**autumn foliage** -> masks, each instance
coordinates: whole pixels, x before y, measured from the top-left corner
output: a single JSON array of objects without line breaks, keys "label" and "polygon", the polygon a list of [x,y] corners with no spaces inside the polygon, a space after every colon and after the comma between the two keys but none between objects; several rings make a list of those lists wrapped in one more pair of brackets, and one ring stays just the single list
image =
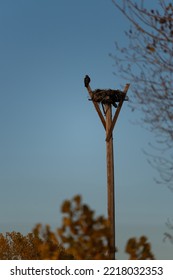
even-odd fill
[{"label": "autumn foliage", "polygon": [[67,247],[70,254],[74,255],[75,259],[81,259],[79,260],[90,259],[109,259],[108,254],[109,250],[110,230],[108,220],[101,216],[94,218],[94,212],[88,206],[82,203],[80,196],[75,196],[72,201],[65,201],[62,206],[62,213],[64,214],[62,227],[58,231],[61,241]]},{"label": "autumn foliage", "polygon": [[125,251],[130,255],[129,259],[134,260],[153,260],[154,258],[154,256],[152,252],[151,251],[151,246],[149,242],[148,244],[147,238],[145,236],[141,236],[139,240],[138,240],[135,238],[130,238],[127,243]]},{"label": "autumn foliage", "polygon": [[[94,260],[101,259],[109,259],[109,254],[110,248],[109,244],[110,236],[110,232],[108,220],[103,217],[104,216],[95,217],[94,211],[90,209],[88,205],[82,203],[82,200],[80,196],[75,196],[71,201],[69,200],[64,201],[61,210],[63,215],[62,220],[62,226],[54,232],[51,230],[49,225],[43,226],[40,224],[36,225],[32,232],[25,236],[18,232],[13,232],[4,234],[0,233],[0,260],[59,260],[72,259],[85,260],[89,259]],[[151,252],[151,248],[146,237],[141,237],[139,241],[134,238],[129,239],[126,246],[126,251],[129,255],[129,259],[154,259],[154,256]]]},{"label": "autumn foliage", "polygon": [[69,259],[70,257],[65,251],[65,250],[59,243],[55,233],[51,232],[50,228],[48,225],[44,227],[39,224],[33,229],[33,232],[28,234],[25,236],[18,232],[8,232],[4,235],[0,233],[0,259],[3,260],[48,260],[65,259]]}]

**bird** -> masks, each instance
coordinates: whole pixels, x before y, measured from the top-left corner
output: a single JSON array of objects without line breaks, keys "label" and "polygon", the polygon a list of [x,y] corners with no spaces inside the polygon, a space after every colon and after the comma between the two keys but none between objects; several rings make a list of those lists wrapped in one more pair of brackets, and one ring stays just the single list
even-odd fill
[{"label": "bird", "polygon": [[87,74],[84,79],[84,84],[86,88],[87,88],[91,80],[89,76]]}]

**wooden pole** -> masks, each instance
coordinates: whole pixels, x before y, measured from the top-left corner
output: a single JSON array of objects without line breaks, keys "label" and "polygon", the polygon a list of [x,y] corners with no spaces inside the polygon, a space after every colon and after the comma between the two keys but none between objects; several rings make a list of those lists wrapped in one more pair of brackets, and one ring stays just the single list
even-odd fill
[{"label": "wooden pole", "polygon": [[[114,187],[114,165],[113,144],[113,130],[117,120],[125,98],[130,85],[131,84],[126,84],[125,88],[124,89],[124,95],[117,108],[114,116],[112,120],[112,105],[110,104],[105,104],[106,120],[105,119],[101,111],[97,102],[93,101],[93,103],[102,123],[106,131],[106,146],[107,168],[107,200],[108,214],[108,218],[110,226],[111,234],[110,243],[109,258],[112,260],[116,259],[115,258],[115,248],[116,250],[115,241],[115,208]],[[88,82],[87,89],[89,94],[92,100],[92,91]],[[89,78],[89,82],[90,82],[90,78],[88,77]]]},{"label": "wooden pole", "polygon": [[[93,101],[94,106],[98,114],[98,116],[99,116],[102,123],[105,129],[106,129],[106,123],[103,115],[97,102]],[[92,100],[92,91],[90,86],[88,84],[87,89],[89,94]]]},{"label": "wooden pole", "polygon": [[109,131],[107,134],[106,139],[106,141],[109,141],[110,137],[111,137],[112,133],[113,130],[119,115],[121,109],[124,101],[124,97],[125,98],[130,85],[131,84],[126,84],[125,88],[124,89],[124,94],[123,98],[119,103],[118,107],[117,108],[111,124]]},{"label": "wooden pole", "polygon": [[[110,241],[110,245],[109,258],[113,260],[114,258],[115,260],[115,211],[114,192],[114,165],[113,146],[113,137],[111,133],[111,136],[107,142],[106,140],[106,144],[107,164],[107,196],[108,204],[107,202],[108,212],[108,218],[110,226],[111,236]],[[107,136],[110,130],[112,122],[112,105],[107,105],[105,106],[106,110],[106,136]]]}]

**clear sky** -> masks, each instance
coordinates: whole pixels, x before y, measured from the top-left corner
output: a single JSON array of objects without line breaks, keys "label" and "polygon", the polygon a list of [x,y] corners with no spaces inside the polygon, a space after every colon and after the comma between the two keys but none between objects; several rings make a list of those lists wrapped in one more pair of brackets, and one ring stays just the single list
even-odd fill
[{"label": "clear sky", "polygon": [[[17,230],[26,233],[30,231],[36,223],[49,224],[53,227],[59,226],[61,222],[60,206],[65,199],[70,199],[77,194],[81,194],[85,203],[95,210],[97,215],[107,215],[106,162],[105,132],[93,106],[88,100],[88,95],[83,83],[84,75],[89,74],[91,78],[91,88],[117,88],[122,89],[127,82],[112,73],[117,71],[108,53],[116,52],[114,41],[125,42],[124,30],[128,27],[128,23],[116,10],[111,0],[75,0],[71,1],[57,0],[32,0],[28,1],[18,0],[1,0],[0,5],[0,132],[0,232]],[[119,251],[118,258],[127,258],[123,253],[125,244],[128,238],[146,235],[152,244],[153,251],[158,259],[171,259],[173,248],[169,242],[163,243],[163,234],[167,230],[165,223],[172,213],[173,193],[164,186],[155,184],[154,178],[158,174],[148,163],[142,149],[148,150],[148,142],[154,141],[154,136],[141,127],[133,124],[141,115],[131,111],[129,105],[125,102],[114,131],[115,186],[116,198],[116,238]],[[128,94],[130,100],[134,99],[130,88]]]}]

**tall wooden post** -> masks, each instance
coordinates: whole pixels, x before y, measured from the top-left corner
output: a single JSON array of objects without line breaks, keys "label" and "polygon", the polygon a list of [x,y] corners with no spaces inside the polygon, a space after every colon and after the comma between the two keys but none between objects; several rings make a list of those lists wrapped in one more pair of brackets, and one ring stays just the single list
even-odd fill
[{"label": "tall wooden post", "polygon": [[[108,204],[107,202],[108,212],[108,218],[110,225],[111,236],[110,241],[110,245],[109,258],[111,259],[115,259],[115,212],[114,193],[114,164],[113,145],[113,137],[111,132],[111,137],[106,142],[106,146],[107,166],[107,198]],[[110,130],[112,122],[112,107],[111,105],[107,105],[105,106],[106,110],[106,136],[107,136]]]},{"label": "tall wooden post", "polygon": [[106,115],[106,119],[103,115],[98,104],[93,98],[93,93],[89,84],[90,82],[90,77],[86,74],[84,81],[85,86],[87,89],[92,101],[95,108],[101,121],[106,132],[106,146],[107,168],[107,196],[108,218],[108,222],[109,220],[111,234],[110,243],[109,258],[113,260],[114,258],[115,260],[115,248],[116,250],[115,241],[115,210],[114,183],[114,165],[113,144],[113,130],[119,115],[128,90],[130,85],[131,84],[126,84],[126,85],[123,92],[121,92],[122,95],[117,108],[114,115],[113,120],[112,117],[112,104],[107,104],[109,103],[104,104],[105,108]]}]

